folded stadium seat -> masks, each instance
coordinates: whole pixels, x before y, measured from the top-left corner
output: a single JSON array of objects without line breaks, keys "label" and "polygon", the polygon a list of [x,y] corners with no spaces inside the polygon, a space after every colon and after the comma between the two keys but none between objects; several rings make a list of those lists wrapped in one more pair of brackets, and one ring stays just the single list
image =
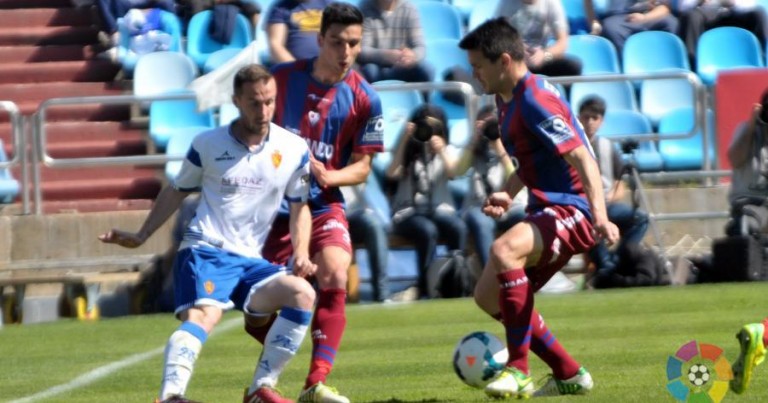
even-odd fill
[{"label": "folded stadium seat", "polygon": [[[702,129],[700,129],[691,137],[680,139],[664,139],[663,134],[679,134],[688,132],[694,127],[695,108],[679,108],[668,113],[660,120],[658,132],[661,138],[659,142],[659,151],[662,157],[665,171],[694,170],[702,169],[703,163],[703,140]],[[707,125],[708,153],[709,159],[713,165],[715,161],[714,142],[714,114],[711,110],[707,110],[706,115]]]},{"label": "folded stadium seat", "polygon": [[182,90],[198,76],[198,70],[196,64],[189,57],[182,53],[170,52],[155,52],[144,55],[137,62],[132,83],[133,87],[133,94],[137,96],[149,96]]},{"label": "folded stadium seat", "polygon": [[697,62],[696,71],[704,83],[709,86],[715,83],[718,72],[724,70],[765,67],[765,63],[759,42],[755,35],[745,29],[734,27],[718,27],[704,32],[701,36],[697,45]]},{"label": "folded stadium seat", "polygon": [[[424,102],[421,93],[415,90],[381,90],[377,91],[381,101],[384,123],[384,148],[386,152],[393,152],[397,146],[400,136],[414,109]],[[373,163],[374,171],[381,177],[388,167],[391,160],[391,154],[379,153],[374,159]],[[389,85],[398,84],[404,84],[404,82],[397,80],[384,80],[373,83],[377,90]]]},{"label": "folded stadium seat", "polygon": [[568,22],[571,34],[587,34],[591,31],[588,25],[586,13],[584,7],[584,0],[563,0],[562,2]]},{"label": "folded stadium seat", "polygon": [[419,11],[421,26],[425,41],[444,38],[460,40],[463,33],[463,24],[460,11],[452,5],[436,1],[421,1],[413,3]]},{"label": "folded stadium seat", "polygon": [[[446,74],[455,68],[462,68],[470,77],[472,73],[472,69],[467,58],[466,52],[458,47],[458,40],[454,39],[437,39],[426,42],[426,55],[425,60],[435,69],[434,82],[443,82]],[[451,126],[458,122],[466,119],[466,110],[464,106],[448,100],[441,92],[434,91],[429,94],[429,102],[439,106],[444,110]]]},{"label": "folded stadium seat", "polygon": [[[169,139],[165,152],[167,156],[186,156],[191,146],[193,139],[199,134],[206,131],[211,130],[211,128],[206,126],[191,126],[185,128],[174,135]],[[170,161],[165,164],[165,176],[168,181],[172,181],[178,174],[181,168],[183,161],[179,160],[177,161]]]},{"label": "folded stadium seat", "polygon": [[693,108],[695,105],[695,99],[693,86],[686,79],[662,79],[658,80],[652,79],[650,80],[644,80],[640,88],[640,111],[649,118],[654,126],[658,126],[660,120],[666,113],[679,108]]},{"label": "folded stadium seat", "polygon": [[574,111],[578,113],[579,108],[584,99],[590,96],[596,95],[601,97],[605,102],[608,110],[619,110],[617,109],[637,111],[638,108],[633,85],[626,81],[604,81],[600,82],[590,82],[572,83],[570,93],[570,103]]},{"label": "folded stadium seat", "polygon": [[[0,203],[12,203],[16,196],[19,194],[20,188],[19,182],[13,178],[12,174],[8,168],[0,168]],[[0,140],[0,162],[6,162],[9,161],[5,152],[2,140]]]},{"label": "folded stadium seat", "polygon": [[150,138],[159,150],[164,150],[171,138],[180,133],[186,133],[190,127],[201,127],[214,128],[214,119],[212,111],[208,110],[201,112],[197,112],[197,104],[195,99],[184,99],[182,100],[163,100],[151,102],[149,116],[149,134]]},{"label": "folded stadium seat", "polygon": [[690,71],[690,65],[684,43],[677,35],[664,31],[645,31],[631,35],[627,40],[623,49],[622,58],[623,71],[627,74],[638,73],[647,73],[667,71]]},{"label": "folded stadium seat", "polygon": [[249,45],[253,38],[251,23],[244,15],[238,13],[236,24],[230,43],[226,44],[219,42],[212,38],[209,28],[212,18],[213,13],[210,9],[196,14],[191,18],[187,31],[187,53],[195,62],[199,69],[203,69],[206,61],[211,54],[219,50],[229,48],[242,49]]},{"label": "folded stadium seat", "polygon": [[468,21],[470,15],[475,6],[478,2],[475,0],[452,0],[448,2],[459,10],[462,17],[462,21],[464,22]]},{"label": "folded stadium seat", "polygon": [[475,2],[474,0],[472,9],[469,15],[468,25],[467,29],[472,30],[487,20],[495,17],[495,12],[501,0],[480,0]]},{"label": "folded stadium seat", "polygon": [[640,141],[637,149],[633,150],[632,155],[632,159],[640,172],[660,172],[663,168],[663,161],[661,155],[655,142],[651,141]]},{"label": "folded stadium seat", "polygon": [[219,108],[218,124],[221,126],[227,125],[240,116],[239,111],[236,106],[232,103],[223,103]]},{"label": "folded stadium seat", "polygon": [[[653,132],[651,124],[647,117],[637,111],[629,110],[615,109],[606,111],[603,123],[598,132],[598,135],[608,138],[619,136],[638,135],[647,135]],[[640,141],[637,148],[632,151],[632,154],[623,154],[623,159],[627,162],[634,162],[640,171],[660,171],[663,165],[661,157],[653,141]],[[621,151],[624,141],[617,141],[617,146]]]},{"label": "folded stadium seat", "polygon": [[224,64],[234,57],[242,51],[242,49],[232,48],[227,48],[212,52],[206,60],[202,70],[204,75],[213,71],[220,66]]},{"label": "folded stadium seat", "polygon": [[[117,46],[117,58],[121,63],[123,71],[128,78],[133,76],[138,60],[148,54],[139,55],[129,50],[131,37],[125,25],[121,23],[119,18],[118,23],[120,40]],[[174,52],[182,52],[182,25],[179,17],[175,14],[164,10],[160,10],[161,16],[162,31],[168,33],[172,39],[170,47],[167,51]]]},{"label": "folded stadium seat", "polygon": [[566,52],[567,54],[578,57],[582,63],[582,75],[603,74],[620,73],[618,53],[614,45],[607,39],[599,36],[583,34],[581,35],[570,35]]}]

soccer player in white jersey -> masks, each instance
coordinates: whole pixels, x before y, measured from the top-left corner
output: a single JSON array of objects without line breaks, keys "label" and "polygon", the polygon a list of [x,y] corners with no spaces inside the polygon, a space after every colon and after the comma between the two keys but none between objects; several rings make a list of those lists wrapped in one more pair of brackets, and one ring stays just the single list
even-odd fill
[{"label": "soccer player in white jersey", "polygon": [[[314,273],[316,266],[309,260],[309,237],[311,230],[311,216],[306,203],[308,195],[309,155],[306,141],[272,123],[277,93],[275,79],[260,65],[250,65],[239,70],[234,79],[233,101],[241,116],[231,124],[203,133],[196,137],[173,184],[162,190],[140,230],[135,233],[114,229],[100,236],[101,241],[131,248],[140,246],[176,211],[185,197],[193,191],[201,191],[201,201],[185,233],[176,258],[174,271],[176,315],[183,322],[170,337],[166,347],[163,377],[158,403],[189,402],[184,396],[196,360],[206,339],[227,309],[239,308],[253,320],[266,320],[276,311],[280,314],[267,335],[263,351],[257,363],[252,385],[246,390],[244,402],[288,402],[275,389],[278,377],[287,363],[295,354],[308,329],[316,293],[303,277]],[[295,253],[292,276],[283,265],[272,264],[261,256],[261,249],[284,196],[290,200],[290,230]]]}]

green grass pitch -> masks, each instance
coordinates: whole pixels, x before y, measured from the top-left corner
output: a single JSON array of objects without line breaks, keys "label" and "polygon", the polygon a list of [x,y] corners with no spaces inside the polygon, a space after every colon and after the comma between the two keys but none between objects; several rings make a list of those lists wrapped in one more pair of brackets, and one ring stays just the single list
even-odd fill
[{"label": "green grass pitch", "polygon": [[[666,389],[666,359],[682,345],[692,340],[721,347],[731,363],[739,350],[734,335],[743,323],[760,321],[768,315],[768,283],[702,285],[582,292],[564,295],[536,295],[536,305],[559,340],[592,374],[597,385],[589,396],[535,399],[556,402],[675,402]],[[0,330],[0,402],[152,402],[159,387],[163,345],[178,323],[169,313],[109,319],[91,323],[68,320],[37,325],[7,326]],[[386,305],[348,305],[348,327],[329,383],[357,402],[458,402],[487,401],[482,391],[464,386],[452,371],[451,359],[454,346],[463,335],[475,330],[487,330],[503,338],[503,328],[480,312],[469,298]],[[188,393],[189,398],[214,403],[241,402],[243,388],[249,385],[260,347],[241,330],[239,313],[228,313],[222,323],[227,326],[210,338],[201,354]],[[309,362],[310,343],[307,337],[298,356],[290,363],[281,380],[280,388],[287,396],[297,397]],[[748,393],[739,396],[729,392],[723,401],[768,402],[768,364],[758,367]],[[538,357],[530,356],[533,378],[538,380],[548,372]]]}]

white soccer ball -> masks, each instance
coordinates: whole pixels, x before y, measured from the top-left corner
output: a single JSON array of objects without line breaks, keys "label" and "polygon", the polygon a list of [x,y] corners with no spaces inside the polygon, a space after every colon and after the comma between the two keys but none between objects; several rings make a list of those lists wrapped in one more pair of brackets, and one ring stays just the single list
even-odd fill
[{"label": "white soccer ball", "polygon": [[505,367],[508,357],[508,352],[504,343],[496,336],[488,332],[478,331],[469,334],[461,339],[454,350],[453,361],[453,366],[456,373],[463,382],[472,387],[481,388],[488,384]]},{"label": "white soccer ball", "polygon": [[691,384],[697,387],[700,387],[706,384],[710,379],[710,374],[708,369],[706,365],[700,364],[693,364],[689,369],[688,374],[688,378]]}]

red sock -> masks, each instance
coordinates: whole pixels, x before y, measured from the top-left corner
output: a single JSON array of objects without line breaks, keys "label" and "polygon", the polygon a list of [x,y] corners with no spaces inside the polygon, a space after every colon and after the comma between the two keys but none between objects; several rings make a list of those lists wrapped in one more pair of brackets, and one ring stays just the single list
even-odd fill
[{"label": "red sock", "polygon": [[272,314],[269,320],[266,324],[257,327],[249,324],[246,319],[244,327],[247,333],[263,345],[265,341],[266,336],[272,325],[275,321],[277,317],[277,314]]},{"label": "red sock", "polygon": [[318,294],[317,304],[311,327],[313,349],[309,374],[306,380],[305,389],[319,382],[324,382],[331,371],[342,337],[346,323],[345,309],[346,295],[346,289],[321,289]]},{"label": "red sock", "polygon": [[767,330],[764,330],[763,338],[763,342],[764,346],[768,347],[768,317],[764,319],[763,323],[764,327]]},{"label": "red sock", "polygon": [[530,347],[532,351],[544,361],[553,371],[555,378],[562,380],[570,378],[577,374],[580,366],[568,353],[557,340],[553,334],[547,327],[541,316],[534,308],[531,319],[532,335]]},{"label": "red sock", "polygon": [[528,355],[531,337],[531,318],[533,307],[533,290],[523,269],[521,269],[504,272],[497,275],[500,285],[499,304],[505,328],[509,355],[507,366],[513,366],[528,375]]}]

